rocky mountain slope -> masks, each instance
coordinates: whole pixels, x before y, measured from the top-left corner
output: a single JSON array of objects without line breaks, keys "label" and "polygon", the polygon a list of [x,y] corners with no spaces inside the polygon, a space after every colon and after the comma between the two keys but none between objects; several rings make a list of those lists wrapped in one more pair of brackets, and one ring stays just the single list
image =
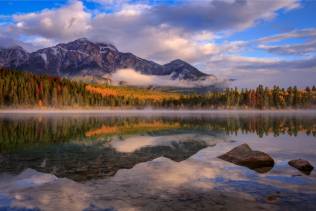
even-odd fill
[{"label": "rocky mountain slope", "polygon": [[96,43],[84,38],[82,38],[71,42],[59,44],[55,46],[38,50],[34,52],[30,53],[26,51],[21,47],[5,48],[0,48],[0,66],[10,68],[21,70],[26,70],[35,73],[72,77],[85,76],[93,76],[102,77],[115,73],[117,70],[129,68],[134,70],[141,74],[155,76],[163,76],[169,80],[192,81],[212,81],[216,80],[216,76],[206,74],[182,60],[176,60],[164,65],[157,64],[157,63],[140,58],[131,53],[121,53],[114,45],[107,43]]}]

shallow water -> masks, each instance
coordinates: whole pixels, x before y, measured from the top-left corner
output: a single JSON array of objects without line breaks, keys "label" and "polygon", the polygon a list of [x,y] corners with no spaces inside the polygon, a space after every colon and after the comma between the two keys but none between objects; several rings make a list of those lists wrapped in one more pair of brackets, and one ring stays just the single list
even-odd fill
[{"label": "shallow water", "polygon": [[[0,209],[6,207],[52,210],[179,210],[265,210],[316,210],[316,175],[315,170],[308,176],[287,164],[288,160],[302,158],[316,166],[316,114],[311,112],[261,113],[252,112],[212,113],[135,113],[121,115],[114,113],[75,113],[56,113],[0,114]],[[275,161],[275,165],[269,172],[261,174],[245,167],[234,165],[216,157],[243,143],[248,143],[252,149],[268,153]]]}]

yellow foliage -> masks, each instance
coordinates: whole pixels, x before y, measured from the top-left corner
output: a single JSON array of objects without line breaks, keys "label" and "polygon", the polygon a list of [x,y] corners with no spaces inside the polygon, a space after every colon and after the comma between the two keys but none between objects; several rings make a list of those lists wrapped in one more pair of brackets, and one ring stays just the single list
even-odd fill
[{"label": "yellow foliage", "polygon": [[42,100],[38,100],[37,104],[39,108],[40,107],[43,107],[44,105]]},{"label": "yellow foliage", "polygon": [[180,95],[176,93],[173,93],[158,91],[149,90],[137,88],[127,87],[122,87],[106,86],[100,87],[102,86],[96,86],[88,85],[85,87],[88,92],[100,94],[105,97],[115,96],[114,97],[120,96],[132,98],[136,98],[140,100],[146,100],[161,101],[164,99],[179,99]]}]

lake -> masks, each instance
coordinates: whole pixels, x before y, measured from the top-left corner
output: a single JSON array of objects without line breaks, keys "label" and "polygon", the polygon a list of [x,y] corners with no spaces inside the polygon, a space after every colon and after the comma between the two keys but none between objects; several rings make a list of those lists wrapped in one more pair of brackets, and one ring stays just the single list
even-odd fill
[{"label": "lake", "polygon": [[[289,160],[301,158],[309,161],[312,165],[316,166],[316,112],[311,111],[301,112],[202,112],[122,112],[54,112],[50,113],[40,112],[4,112],[0,114],[0,210],[147,210],[312,210],[316,210],[316,170],[307,175],[288,165]],[[263,173],[219,159],[217,157],[246,142],[252,149],[268,153],[275,161],[274,167]]]}]

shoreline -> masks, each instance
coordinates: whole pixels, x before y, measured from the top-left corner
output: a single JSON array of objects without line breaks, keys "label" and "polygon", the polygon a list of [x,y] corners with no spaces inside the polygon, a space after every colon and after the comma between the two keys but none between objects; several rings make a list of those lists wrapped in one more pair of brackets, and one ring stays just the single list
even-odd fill
[{"label": "shoreline", "polygon": [[253,109],[212,109],[208,110],[204,109],[185,109],[181,110],[167,109],[76,109],[78,108],[72,109],[67,108],[65,109],[55,109],[0,109],[0,114],[261,114],[259,113],[266,114],[284,114],[289,113],[312,114],[316,114],[316,109],[269,109],[265,110]]}]

